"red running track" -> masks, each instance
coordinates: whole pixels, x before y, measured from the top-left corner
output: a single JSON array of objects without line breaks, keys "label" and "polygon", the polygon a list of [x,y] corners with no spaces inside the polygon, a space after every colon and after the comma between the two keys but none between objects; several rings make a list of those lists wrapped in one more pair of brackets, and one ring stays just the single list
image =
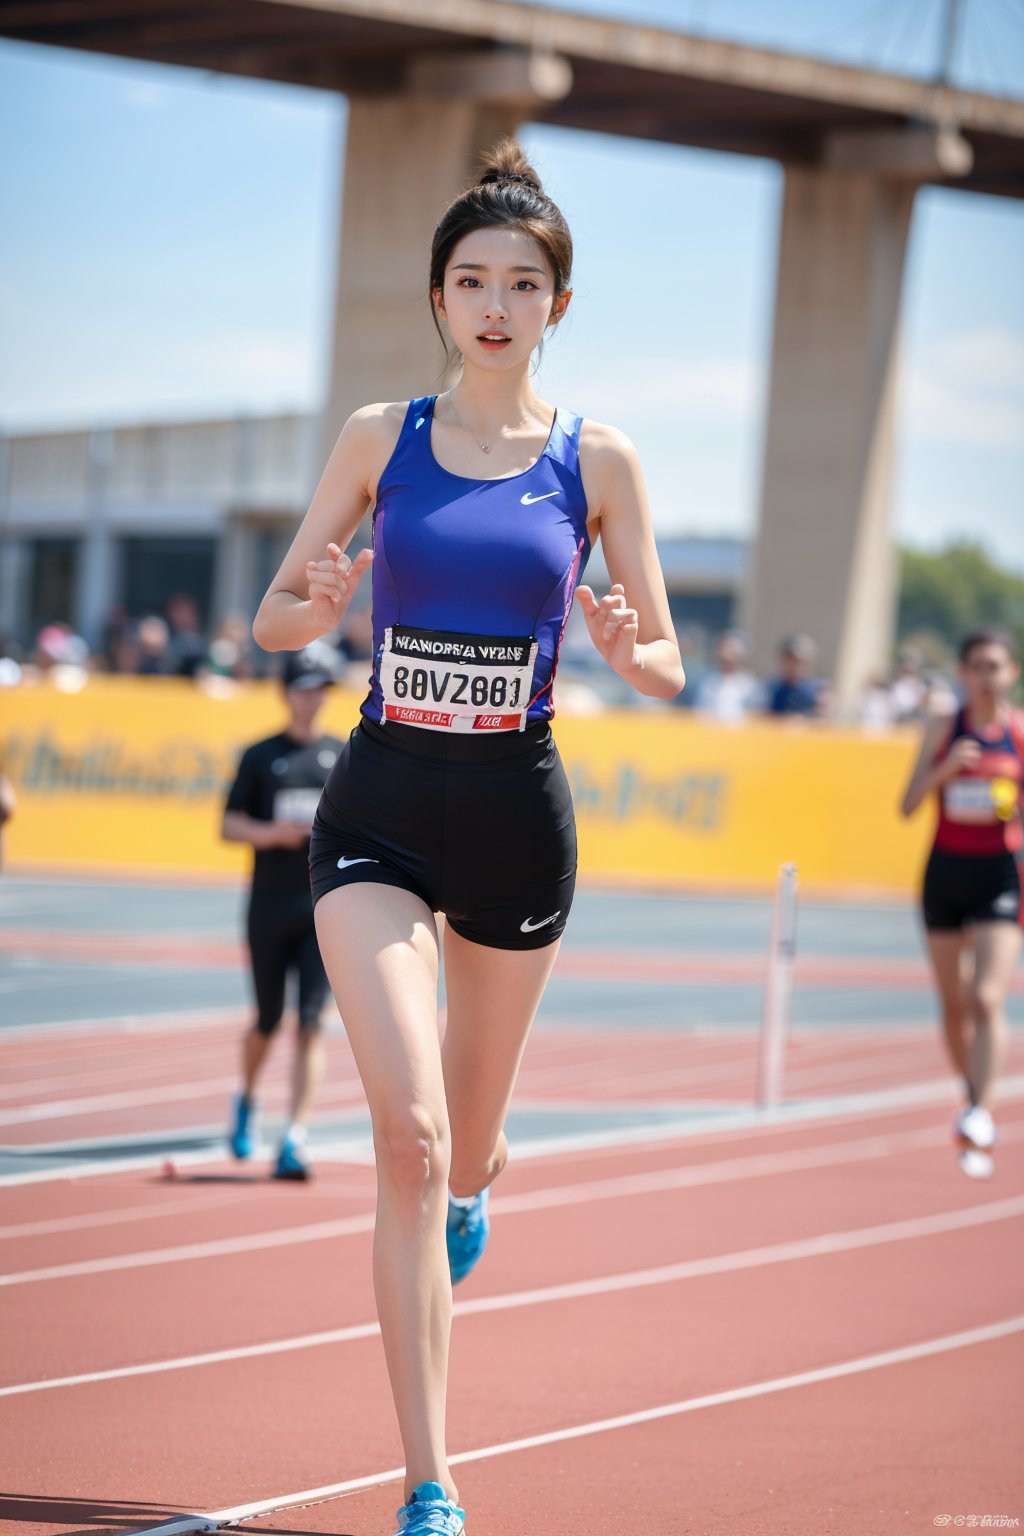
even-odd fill
[{"label": "red running track", "polygon": [[[924,1532],[940,1514],[1024,1518],[1018,1451],[1024,1388],[1020,1264],[1024,1193],[1024,1104],[1017,1089],[1000,1110],[1003,1140],[994,1181],[974,1185],[960,1175],[947,1138],[951,1099],[885,1115],[867,1110],[827,1120],[539,1157],[510,1167],[495,1194],[493,1243],[481,1268],[458,1290],[449,1438],[454,1451],[484,1454],[457,1469],[472,1536],[803,1533]],[[0,1188],[0,1298],[6,1339],[0,1371],[0,1430],[6,1481],[0,1512],[24,1533],[143,1529],[178,1511],[216,1511],[385,1475],[401,1461],[369,1286],[372,1170],[327,1164],[311,1187],[278,1187],[214,1164],[170,1182],[141,1171]],[[711,1098],[741,1070],[740,1041],[642,1036],[624,1064],[621,1039],[539,1034],[523,1080],[530,1097],[653,1093],[640,1080],[689,1069]],[[253,1530],[375,1536],[393,1530],[394,1482],[260,1518]],[[829,1036],[799,1063],[843,1093],[880,1041]],[[139,1082],[189,1081],[180,1038],[149,1031]],[[98,1074],[88,1092],[104,1093],[103,1070],[124,1070],[125,1054],[101,1035],[74,1042],[75,1065]],[[26,1083],[61,1070],[54,1036],[20,1052],[18,1074]],[[908,1077],[929,1064],[934,1043],[904,1035],[887,1047]],[[348,1074],[344,1049],[335,1052],[335,1081]]]}]

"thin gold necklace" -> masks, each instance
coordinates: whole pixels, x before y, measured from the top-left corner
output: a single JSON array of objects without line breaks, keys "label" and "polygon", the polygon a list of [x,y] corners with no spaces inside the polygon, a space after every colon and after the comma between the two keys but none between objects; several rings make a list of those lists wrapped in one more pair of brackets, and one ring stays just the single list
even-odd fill
[{"label": "thin gold necklace", "polygon": [[[450,408],[457,424],[475,441],[482,452],[489,455],[492,450],[493,442],[489,443],[482,442],[472,431],[461,417],[450,393],[442,396]],[[527,414],[507,429],[511,432],[531,420],[531,416]]]}]

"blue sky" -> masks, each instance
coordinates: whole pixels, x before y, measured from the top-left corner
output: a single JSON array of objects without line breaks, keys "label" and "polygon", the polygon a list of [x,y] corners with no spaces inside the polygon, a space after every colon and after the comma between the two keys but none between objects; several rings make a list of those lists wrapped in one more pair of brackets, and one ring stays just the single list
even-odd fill
[{"label": "blue sky", "polygon": [[[0,250],[0,427],[11,429],[318,407],[325,379],[345,108],[331,95],[0,42],[0,136],[9,149],[0,159],[0,199],[8,235]],[[545,356],[540,386],[548,398],[622,426],[640,446],[659,528],[710,533],[749,532],[755,518],[782,176],[774,164],[528,125],[523,140],[573,227],[577,250],[573,313]],[[895,516],[901,537],[931,547],[963,534],[980,537],[1001,560],[1024,571],[1024,204],[927,189],[918,196],[907,264]],[[927,75],[938,60],[945,0],[635,0],[580,0],[578,7],[856,63]],[[1024,0],[965,0],[954,78],[977,89],[1024,94]],[[615,219],[607,220],[609,188],[615,193]]]}]

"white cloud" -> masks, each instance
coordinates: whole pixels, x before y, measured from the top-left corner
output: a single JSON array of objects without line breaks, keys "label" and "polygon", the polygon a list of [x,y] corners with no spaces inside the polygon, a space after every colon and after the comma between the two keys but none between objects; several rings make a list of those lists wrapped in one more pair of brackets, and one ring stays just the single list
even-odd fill
[{"label": "white cloud", "polygon": [[596,371],[575,391],[576,408],[593,417],[616,422],[631,415],[640,407],[645,418],[677,419],[682,411],[690,422],[753,426],[761,407],[765,379],[763,371],[753,360],[738,358],[697,358],[675,359],[656,356],[632,358],[626,367]]},{"label": "white cloud", "polygon": [[921,357],[906,364],[901,378],[900,407],[902,429],[912,438],[982,447],[1014,447],[1024,444],[1024,335],[1005,329],[991,328],[952,335],[927,346]]}]

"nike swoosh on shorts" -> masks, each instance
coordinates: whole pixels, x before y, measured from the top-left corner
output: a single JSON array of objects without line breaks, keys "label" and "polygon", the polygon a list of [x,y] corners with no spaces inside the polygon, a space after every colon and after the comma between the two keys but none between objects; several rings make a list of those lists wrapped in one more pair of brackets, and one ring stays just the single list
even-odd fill
[{"label": "nike swoosh on shorts", "polygon": [[521,931],[525,933],[533,932],[554,922],[561,913],[557,910],[554,914],[542,920],[535,922],[529,919],[523,921],[521,925]]},{"label": "nike swoosh on shorts", "polygon": [[363,857],[351,858],[344,856],[337,861],[337,867],[342,870],[354,865],[366,862],[380,862],[374,858]]}]

